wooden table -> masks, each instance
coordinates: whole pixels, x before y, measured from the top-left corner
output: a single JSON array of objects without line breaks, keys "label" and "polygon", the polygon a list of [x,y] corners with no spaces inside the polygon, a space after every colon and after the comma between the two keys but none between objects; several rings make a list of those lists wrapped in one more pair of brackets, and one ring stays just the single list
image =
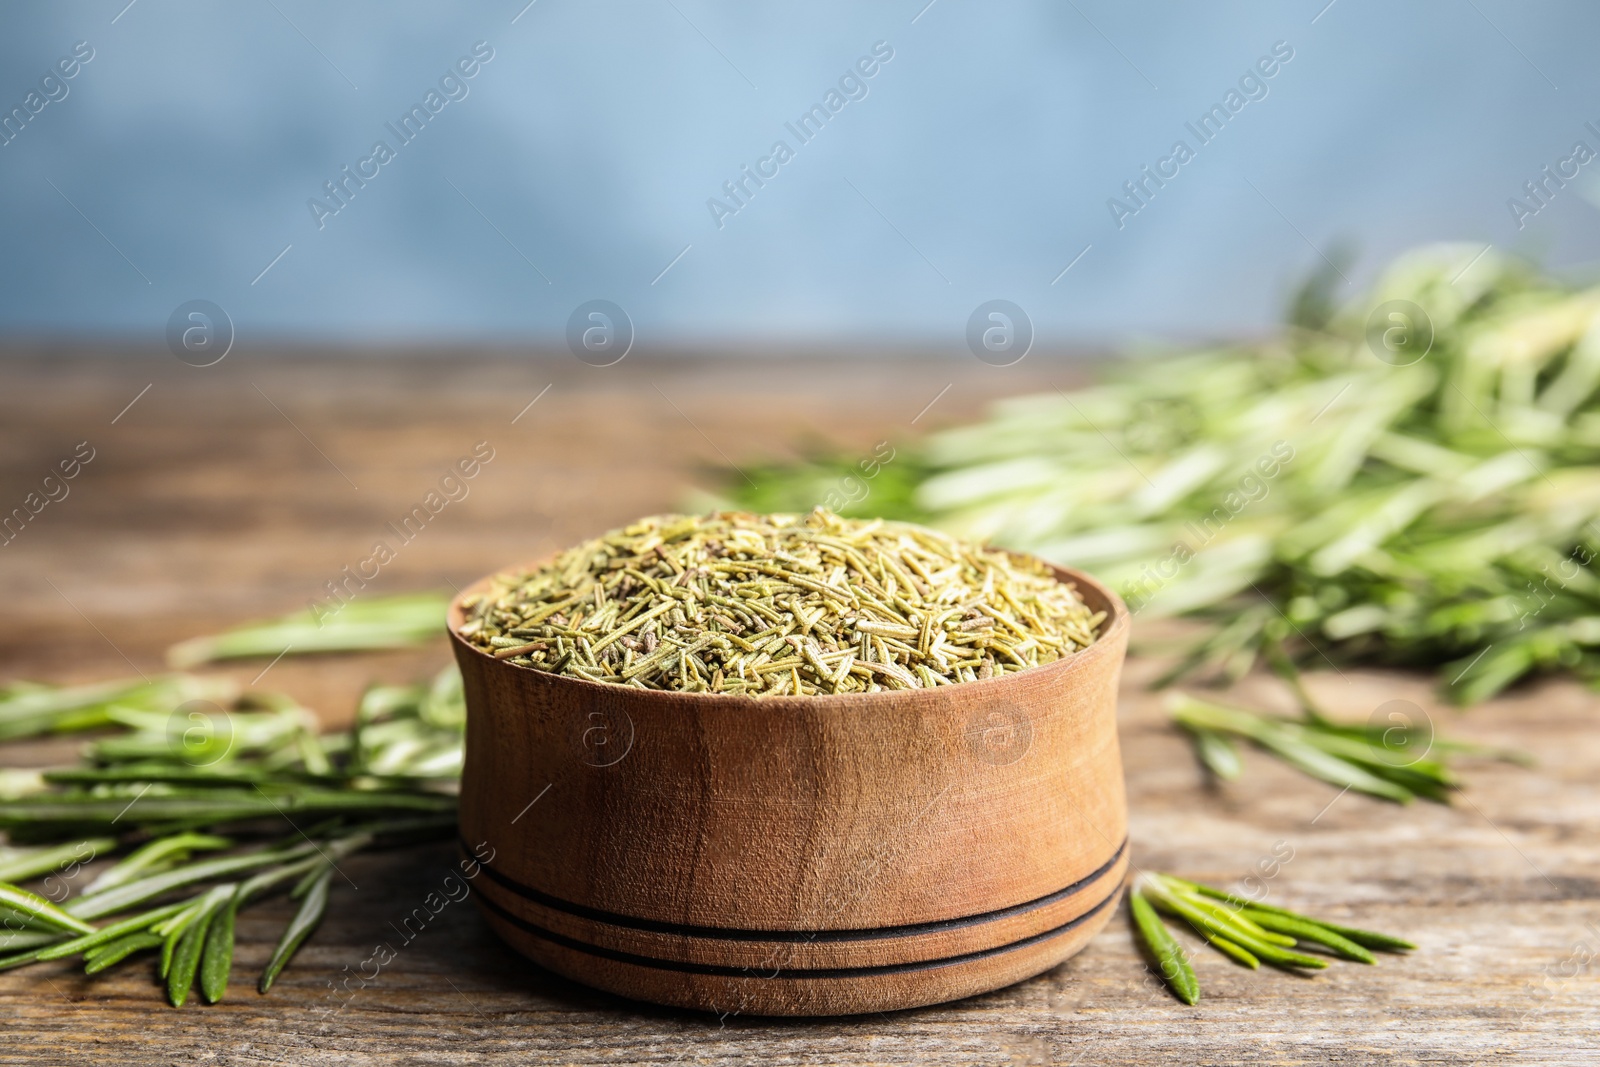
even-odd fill
[{"label": "wooden table", "polygon": [[[42,1062],[719,1064],[1577,1063],[1600,1062],[1600,813],[1600,708],[1573,684],[1544,684],[1463,714],[1438,707],[1422,677],[1351,671],[1314,677],[1316,691],[1335,711],[1362,718],[1389,698],[1423,703],[1448,734],[1530,750],[1539,766],[1475,765],[1456,804],[1397,807],[1327,788],[1252,754],[1244,781],[1212,791],[1146,690],[1158,658],[1130,661],[1121,716],[1137,865],[1233,884],[1273,857],[1291,856],[1267,882],[1273,901],[1411,936],[1422,951],[1369,968],[1338,964],[1314,979],[1240,970],[1208,951],[1196,954],[1206,998],[1192,1009],[1170,999],[1139,960],[1121,917],[1066,966],[1013,988],[936,1009],[818,1022],[706,1017],[627,1002],[540,972],[497,943],[467,903],[448,905],[369,986],[342,1004],[328,994],[446,875],[450,848],[368,857],[347,865],[356,886],[335,886],[329,919],[266,998],[250,986],[287,914],[281,901],[244,913],[233,990],[220,1006],[169,1009],[143,964],[87,979],[65,961],[0,974],[0,1062]],[[863,451],[974,414],[988,398],[1073,382],[1077,373],[1039,359],[999,371],[968,360],[694,359],[636,354],[614,368],[592,369],[563,355],[474,352],[451,358],[238,350],[214,368],[192,369],[163,354],[119,352],[92,357],[35,347],[0,365],[0,507],[9,511],[83,440],[96,451],[64,499],[47,505],[0,554],[0,676],[76,682],[158,669],[169,642],[253,617],[301,608],[481,440],[495,449],[488,467],[373,583],[376,593],[445,588],[648,512],[674,508],[718,466],[789,454],[810,434]],[[447,661],[443,643],[410,652],[281,661],[255,684],[291,691],[340,724],[365,682],[418,679]],[[70,746],[13,745],[7,764],[58,760]],[[1273,682],[1253,678],[1240,695],[1282,705]],[[266,665],[251,662],[227,672],[248,684]]]}]

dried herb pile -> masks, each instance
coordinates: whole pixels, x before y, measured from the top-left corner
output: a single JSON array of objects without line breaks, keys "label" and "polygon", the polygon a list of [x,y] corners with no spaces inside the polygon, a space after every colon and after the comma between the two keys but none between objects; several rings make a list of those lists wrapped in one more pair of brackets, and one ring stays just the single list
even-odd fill
[{"label": "dried herb pile", "polygon": [[843,518],[820,509],[809,514],[760,516],[738,512],[648,518],[568,550],[539,570],[500,576],[492,590],[468,602],[462,635],[500,659],[562,675],[647,689],[762,696],[827,694],[922,688],[990,678],[1059,659],[1091,644],[1101,618],[1040,562],[973,545],[916,525]]}]

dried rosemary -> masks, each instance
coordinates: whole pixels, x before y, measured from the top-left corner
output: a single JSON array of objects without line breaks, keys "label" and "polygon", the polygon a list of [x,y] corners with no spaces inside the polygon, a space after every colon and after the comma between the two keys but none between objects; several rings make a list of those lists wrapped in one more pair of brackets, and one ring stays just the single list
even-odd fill
[{"label": "dried rosemary", "polygon": [[462,635],[497,657],[555,674],[646,689],[762,696],[831,694],[926,688],[995,677],[1059,659],[1090,645],[1102,618],[1038,561],[984,548],[909,523],[847,519],[818,508],[807,515],[756,515],[740,512],[650,517],[575,547],[539,569],[498,576],[489,592],[467,600]]}]

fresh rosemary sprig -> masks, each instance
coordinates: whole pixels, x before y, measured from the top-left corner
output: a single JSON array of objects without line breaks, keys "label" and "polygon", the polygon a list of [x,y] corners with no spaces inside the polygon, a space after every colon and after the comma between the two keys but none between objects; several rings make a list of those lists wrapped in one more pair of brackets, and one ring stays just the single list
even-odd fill
[{"label": "fresh rosemary sprig", "polygon": [[1512,762],[1527,762],[1520,753],[1443,740],[1419,726],[1347,725],[1332,722],[1309,708],[1301,720],[1265,715],[1197,698],[1181,692],[1170,695],[1167,707],[1174,721],[1191,735],[1199,762],[1219,778],[1232,781],[1242,774],[1242,762],[1232,739],[1242,738],[1314,778],[1345,788],[1404,804],[1418,797],[1445,804],[1460,783],[1443,762],[1451,754],[1472,755]]},{"label": "fresh rosemary sprig", "polygon": [[175,668],[186,669],[214,661],[297,654],[388,649],[415,645],[444,633],[449,597],[439,594],[412,594],[351,600],[335,608],[317,608],[179,643],[168,650],[168,662]]},{"label": "fresh rosemary sprig", "polygon": [[1368,964],[1377,962],[1371,951],[1407,951],[1416,947],[1413,943],[1384,934],[1329,923],[1166,874],[1143,872],[1136,876],[1129,891],[1129,910],[1137,941],[1162,979],[1179,999],[1192,1006],[1200,999],[1199,983],[1184,949],[1163,924],[1157,911],[1177,919],[1230,959],[1253,970],[1263,962],[1288,970],[1318,970],[1327,967],[1331,956]]},{"label": "fresh rosemary sprig", "polygon": [[[97,727],[122,730],[89,743],[80,765],[30,773],[10,772],[0,804],[0,826],[14,844],[0,852],[0,969],[76,955],[91,975],[139,954],[159,950],[159,969],[172,1004],[182,1006],[197,983],[207,1004],[223,998],[232,966],[234,917],[241,908],[284,888],[303,901],[257,984],[265,993],[325,913],[334,866],[360,851],[449,836],[455,825],[454,786],[460,771],[464,709],[459,676],[452,666],[427,685],[373,687],[363,696],[352,731],[318,736],[311,713],[281,694],[239,696],[225,683],[179,674],[150,683],[117,683],[61,689],[15,686],[0,697],[0,719],[12,701],[14,737]],[[54,901],[13,883],[119,856],[77,896]]]},{"label": "fresh rosemary sprig", "polygon": [[[1238,675],[1260,660],[1268,638],[1283,640],[1296,658],[1423,667],[1438,672],[1445,699],[1470,705],[1533,672],[1562,672],[1600,684],[1600,329],[1600,288],[1575,288],[1480,246],[1463,244],[1420,248],[1393,261],[1368,294],[1330,315],[1323,300],[1298,300],[1301,315],[1278,336],[1258,344],[1212,347],[1113,365],[1103,385],[1002,401],[985,420],[903,445],[867,499],[907,519],[1084,569],[1117,587],[1141,617],[1188,614],[1204,620],[1209,636],[1183,670]],[[839,480],[839,466],[823,462],[766,468],[752,483],[731,478],[726,505],[803,511]]]},{"label": "fresh rosemary sprig", "polygon": [[125,680],[67,687],[57,687],[32,683],[15,683],[0,690],[0,741],[47,734],[91,730],[113,725],[119,717],[145,712],[165,714],[185,702],[201,700],[220,701],[233,699],[236,688],[229,680],[188,675],[172,675],[149,680]]}]

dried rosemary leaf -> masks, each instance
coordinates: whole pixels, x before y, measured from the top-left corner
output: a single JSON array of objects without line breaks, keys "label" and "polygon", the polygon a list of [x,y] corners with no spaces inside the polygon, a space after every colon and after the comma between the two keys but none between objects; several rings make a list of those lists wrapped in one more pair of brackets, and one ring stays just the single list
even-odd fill
[{"label": "dried rosemary leaf", "polygon": [[818,509],[807,515],[760,515],[738,512],[650,517],[574,547],[539,569],[498,575],[488,591],[468,600],[462,635],[494,657],[555,674],[649,689],[770,696],[852,693],[919,688],[992,678],[1062,658],[1092,644],[1103,616],[1090,610],[1071,585],[1058,582],[1044,563],[971,544],[912,524],[849,519]]}]

